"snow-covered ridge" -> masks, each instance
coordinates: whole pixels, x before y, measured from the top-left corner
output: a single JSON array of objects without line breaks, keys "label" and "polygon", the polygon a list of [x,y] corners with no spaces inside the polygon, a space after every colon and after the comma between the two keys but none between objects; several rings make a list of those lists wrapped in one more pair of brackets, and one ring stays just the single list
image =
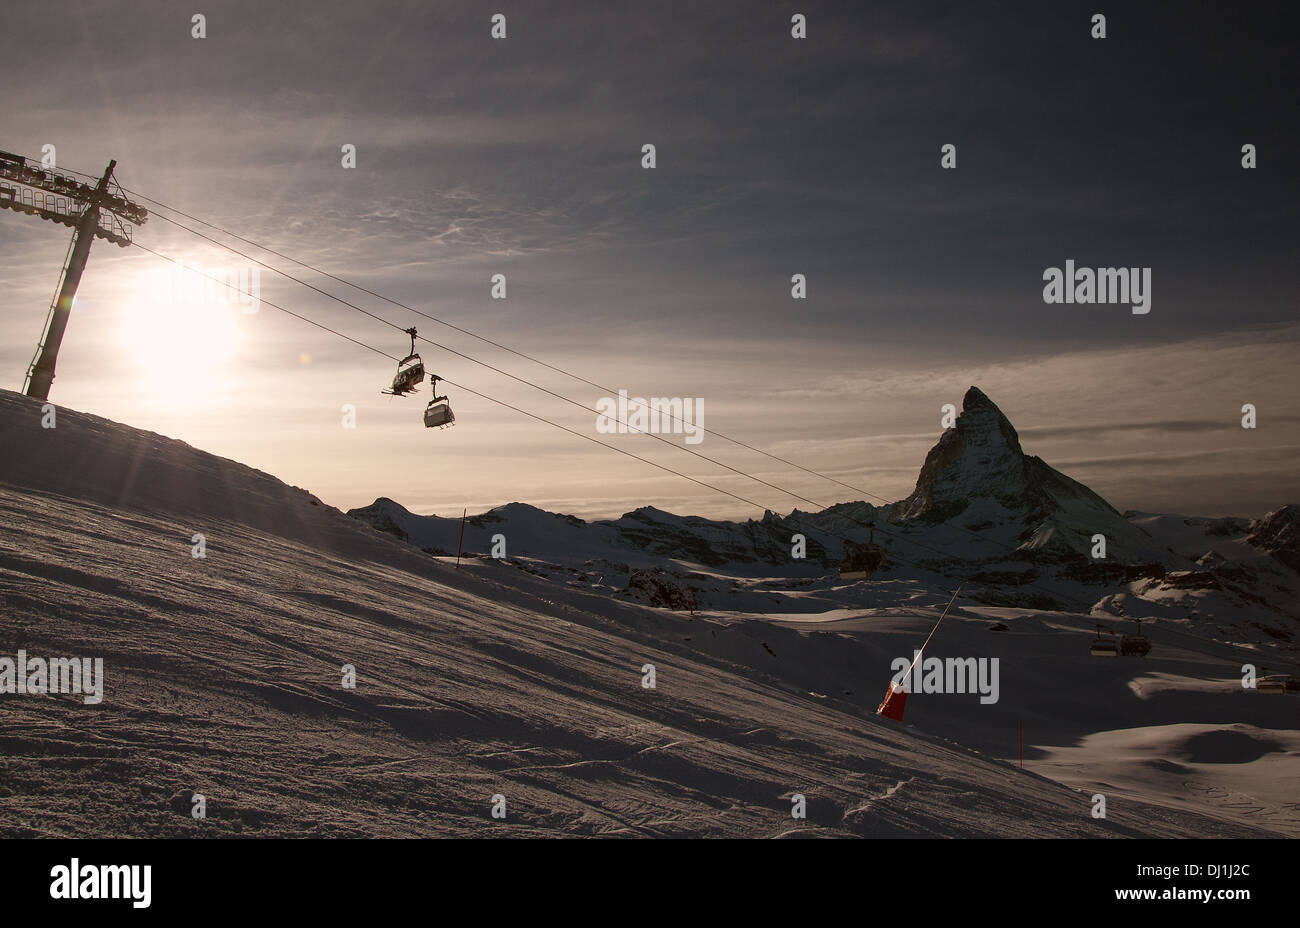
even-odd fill
[{"label": "snow-covered ridge", "polygon": [[[462,552],[481,558],[504,546],[505,557],[523,557],[607,576],[647,568],[674,570],[683,583],[691,579],[702,603],[736,607],[700,581],[699,572],[737,578],[782,577],[805,584],[834,577],[844,540],[867,541],[874,523],[876,541],[887,550],[887,567],[875,581],[923,578],[967,583],[968,595],[985,602],[1088,611],[1131,618],[1192,617],[1223,622],[1241,641],[1277,640],[1300,643],[1300,507],[1287,506],[1261,519],[1203,519],[1119,512],[1095,492],[1022,449],[1016,429],[987,395],[971,386],[954,427],[945,431],[924,459],[914,492],[896,504],[840,503],[819,512],[766,513],[762,519],[737,522],[676,515],[646,506],[615,519],[589,522],[514,502],[468,519]],[[348,514],[433,553],[455,553],[461,530],[460,519],[417,515],[388,498]],[[792,559],[792,538],[799,533],[808,539],[805,560]],[[1105,538],[1105,558],[1092,557],[1097,535]]]},{"label": "snow-covered ridge", "polygon": [[[4,448],[3,481],[26,489],[139,512],[181,516],[198,532],[215,523],[236,523],[346,555],[375,551],[372,543],[347,516],[300,488],[290,486],[269,474],[152,432],[129,428],[94,415],[56,406],[54,428],[43,428],[42,404],[21,394],[0,390],[0,448]],[[407,555],[395,546],[391,557]]]}]

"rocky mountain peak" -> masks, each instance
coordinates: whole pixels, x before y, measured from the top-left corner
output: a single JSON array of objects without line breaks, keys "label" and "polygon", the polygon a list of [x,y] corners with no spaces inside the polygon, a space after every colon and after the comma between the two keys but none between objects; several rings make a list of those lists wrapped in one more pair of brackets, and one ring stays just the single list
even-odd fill
[{"label": "rocky mountain peak", "polygon": [[940,520],[960,512],[972,498],[985,497],[1010,500],[1022,498],[1027,482],[1026,460],[1016,430],[995,403],[977,387],[971,386],[964,397],[962,412],[927,455],[913,493],[896,508],[895,517]]},{"label": "rocky mountain peak", "polygon": [[1251,524],[1248,542],[1270,554],[1300,573],[1300,505],[1290,504],[1270,513]]}]

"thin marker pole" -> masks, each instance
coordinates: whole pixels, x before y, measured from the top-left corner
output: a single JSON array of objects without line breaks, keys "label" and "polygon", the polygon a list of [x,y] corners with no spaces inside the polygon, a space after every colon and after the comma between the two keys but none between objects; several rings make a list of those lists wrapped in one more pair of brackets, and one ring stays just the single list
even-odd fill
[{"label": "thin marker pole", "polygon": [[953,594],[952,598],[946,607],[927,638],[920,651],[918,651],[904,678],[910,682],[912,678],[912,672],[916,665],[920,660],[933,637],[937,631],[939,626],[947,615],[964,585],[963,582]]},{"label": "thin marker pole", "polygon": [[467,513],[467,509],[463,509],[462,523],[458,545],[456,564],[456,568],[458,571],[463,545],[463,539],[465,520]]}]

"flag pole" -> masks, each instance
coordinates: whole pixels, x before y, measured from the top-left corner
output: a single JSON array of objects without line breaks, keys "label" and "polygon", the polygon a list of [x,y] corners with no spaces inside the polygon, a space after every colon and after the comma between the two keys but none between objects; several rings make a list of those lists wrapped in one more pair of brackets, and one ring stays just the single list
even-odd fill
[{"label": "flag pole", "polygon": [[910,686],[912,672],[921,658],[941,623],[951,609],[965,583],[962,583],[954,592],[950,601],[943,611],[921,649],[915,653],[914,659],[903,678],[908,684],[901,685],[891,682],[882,701],[876,710],[876,714],[902,722],[907,692]]}]

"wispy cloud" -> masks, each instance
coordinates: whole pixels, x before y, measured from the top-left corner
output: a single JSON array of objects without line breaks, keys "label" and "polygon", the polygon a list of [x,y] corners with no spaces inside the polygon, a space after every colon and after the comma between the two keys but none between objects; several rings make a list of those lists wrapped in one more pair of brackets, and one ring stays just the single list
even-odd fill
[{"label": "wispy cloud", "polygon": [[[707,425],[890,499],[905,495],[939,429],[940,408],[978,383],[1009,413],[1030,452],[1072,467],[1121,507],[1183,492],[1188,510],[1252,508],[1293,491],[1276,451],[1300,441],[1295,413],[1294,226],[1285,170],[1262,170],[1247,182],[1233,160],[1239,141],[1222,116],[1259,134],[1270,164],[1286,163],[1285,80],[1264,80],[1285,37],[1260,36],[1261,55],[1207,70],[1196,35],[1134,12],[1110,50],[1143,49],[1085,69],[1052,9],[809,8],[810,40],[790,40],[788,10],[761,6],[529,4],[509,13],[512,38],[493,44],[482,8],[412,2],[287,7],[232,0],[209,12],[209,39],[189,39],[189,14],[163,1],[101,6],[58,1],[7,10],[0,74],[16,94],[0,135],[0,148],[34,154],[51,142],[65,166],[94,172],[115,157],[126,186],[618,390],[705,399]],[[420,508],[454,511],[467,501],[558,501],[582,515],[612,515],[644,503],[714,514],[749,514],[746,507],[461,392],[456,430],[429,436],[418,424],[418,404],[379,396],[391,363],[269,309],[240,321],[241,349],[196,416],[120,349],[119,334],[156,259],[96,244],[59,366],[56,399],[243,459],[349,507],[385,494]],[[67,243],[67,230],[8,213],[0,219],[5,288],[0,298],[0,362],[16,387],[32,352]],[[1156,305],[1148,318],[1105,307],[1046,307],[1040,299],[1042,267],[1068,258],[1155,266]],[[293,273],[454,348],[593,404],[599,391],[297,268]],[[586,432],[595,418],[431,345],[426,360],[443,376]],[[388,352],[404,351],[404,335],[265,272],[264,296]],[[702,448],[815,499],[843,500],[851,491],[710,438]],[[189,262],[241,263],[156,219],[140,230],[140,242]],[[746,482],[634,436],[619,445],[739,490]],[[51,69],[42,35],[53,10],[78,26],[60,37],[60,67]],[[790,499],[750,483],[743,495],[786,509]],[[958,171],[938,169],[939,144],[959,145]],[[1237,425],[1244,402],[1259,408],[1255,433]],[[790,276],[807,274],[809,299],[790,299]],[[640,146],[658,145],[659,168],[640,169]],[[358,430],[337,425],[342,404],[358,406]],[[507,275],[509,299],[491,299],[489,278]],[[357,145],[358,169],[340,167],[342,144]],[[1250,487],[1232,479],[1259,454]]]}]

